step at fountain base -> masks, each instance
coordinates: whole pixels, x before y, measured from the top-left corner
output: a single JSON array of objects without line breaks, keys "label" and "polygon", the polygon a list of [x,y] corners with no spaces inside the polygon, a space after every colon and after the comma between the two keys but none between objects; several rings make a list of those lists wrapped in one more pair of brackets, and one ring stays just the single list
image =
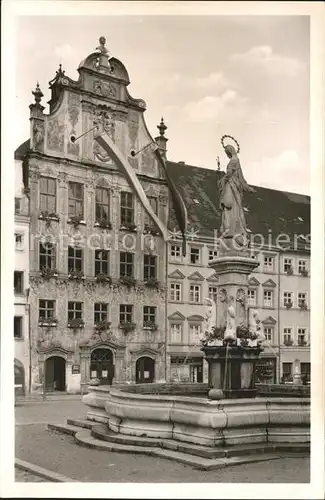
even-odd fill
[{"label": "step at fountain base", "polygon": [[303,444],[287,443],[269,444],[265,443],[226,447],[228,448],[210,448],[169,439],[165,439],[128,436],[115,433],[109,430],[106,425],[87,420],[77,419],[68,419],[66,424],[48,424],[48,430],[74,436],[77,444],[100,450],[104,450],[112,452],[142,454],[164,458],[176,461],[200,470],[213,470],[228,466],[272,460],[293,454],[308,457],[310,449],[309,443]]}]

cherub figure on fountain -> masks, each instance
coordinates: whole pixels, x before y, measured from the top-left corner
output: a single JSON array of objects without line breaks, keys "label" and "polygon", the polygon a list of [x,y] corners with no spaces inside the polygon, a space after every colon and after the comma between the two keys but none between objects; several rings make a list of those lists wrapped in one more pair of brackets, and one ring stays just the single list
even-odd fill
[{"label": "cherub figure on fountain", "polygon": [[236,319],[235,304],[234,297],[229,295],[228,300],[227,315],[227,319],[226,328],[224,336],[224,341],[231,343],[235,343],[236,341]]}]

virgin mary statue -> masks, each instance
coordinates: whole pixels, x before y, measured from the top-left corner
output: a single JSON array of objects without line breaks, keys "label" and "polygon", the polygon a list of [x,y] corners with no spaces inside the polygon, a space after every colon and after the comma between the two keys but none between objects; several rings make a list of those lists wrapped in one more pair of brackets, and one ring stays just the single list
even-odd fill
[{"label": "virgin mary statue", "polygon": [[220,207],[222,211],[221,232],[221,237],[226,238],[233,238],[237,241],[243,244],[247,233],[247,229],[242,205],[243,191],[254,191],[254,189],[249,186],[244,178],[241,167],[240,162],[235,149],[232,145],[227,145],[225,148],[225,152],[230,160],[227,166],[226,174],[221,178],[219,186],[220,190]]}]

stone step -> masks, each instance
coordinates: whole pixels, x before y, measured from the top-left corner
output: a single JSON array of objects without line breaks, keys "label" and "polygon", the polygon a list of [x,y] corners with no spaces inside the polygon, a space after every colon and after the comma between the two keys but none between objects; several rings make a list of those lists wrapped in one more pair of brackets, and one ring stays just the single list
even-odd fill
[{"label": "stone step", "polygon": [[47,424],[47,429],[53,431],[58,432],[72,436],[76,436],[75,435],[79,430],[80,432],[80,427],[74,426],[75,425],[63,424]]},{"label": "stone step", "polygon": [[105,450],[113,452],[141,453],[151,455],[154,449],[153,447],[137,446],[126,445],[104,441],[93,437],[89,430],[79,430],[75,435],[76,442],[82,445],[97,449]]},{"label": "stone step", "polygon": [[67,424],[70,425],[81,428],[90,429],[94,428],[93,427],[93,426],[98,425],[95,421],[91,421],[86,419],[74,419],[70,418],[72,419],[67,419]]}]

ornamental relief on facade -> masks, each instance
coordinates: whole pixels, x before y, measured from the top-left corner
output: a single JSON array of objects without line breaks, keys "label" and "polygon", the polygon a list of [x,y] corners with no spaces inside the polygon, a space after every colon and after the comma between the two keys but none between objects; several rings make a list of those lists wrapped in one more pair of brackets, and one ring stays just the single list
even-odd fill
[{"label": "ornamental relief on facade", "polygon": [[64,125],[61,121],[57,120],[59,119],[49,120],[47,126],[47,147],[52,150],[60,152],[64,152]]},{"label": "ornamental relief on facade", "polygon": [[44,141],[45,129],[44,122],[41,120],[37,120],[35,119],[33,126],[33,149],[42,152],[44,147]]},{"label": "ornamental relief on facade", "polygon": [[128,129],[129,137],[131,145],[131,149],[135,147],[136,140],[138,136],[139,126],[139,117],[138,113],[134,111],[130,111],[128,117]]},{"label": "ornamental relief on facade", "polygon": [[107,97],[116,98],[117,96],[117,86],[112,83],[106,83],[99,80],[97,80],[93,82],[93,90],[96,94],[100,96]]}]

